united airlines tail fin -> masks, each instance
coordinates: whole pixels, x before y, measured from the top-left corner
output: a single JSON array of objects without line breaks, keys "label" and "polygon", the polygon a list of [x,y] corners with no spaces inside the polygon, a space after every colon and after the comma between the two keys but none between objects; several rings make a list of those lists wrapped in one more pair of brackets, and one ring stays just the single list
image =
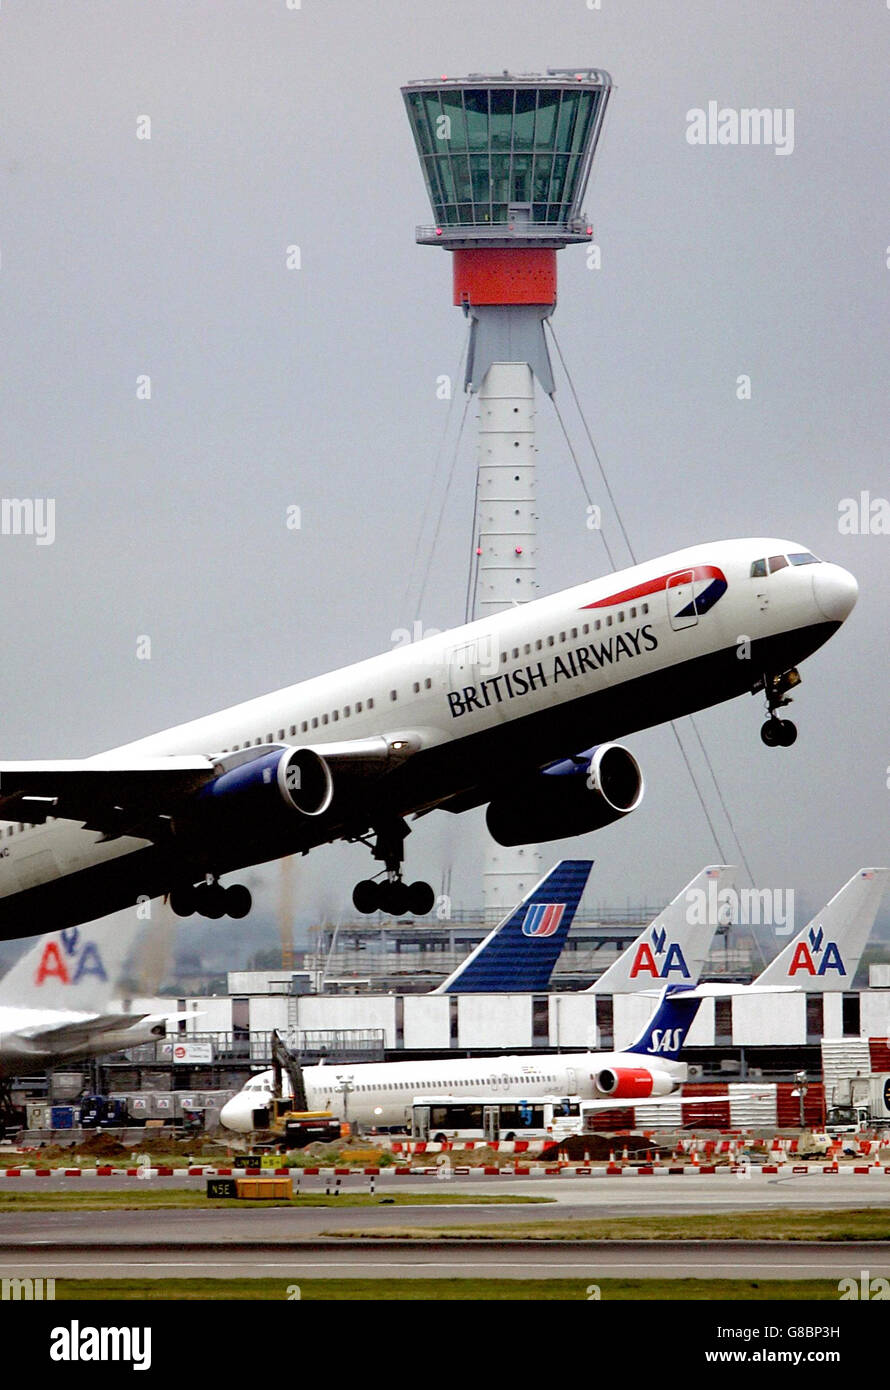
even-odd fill
[{"label": "united airlines tail fin", "polygon": [[556,961],[560,954],[590,873],[593,860],[563,860],[547,873],[515,909],[511,911],[468,956],[446,981],[433,990],[433,994],[547,990]]},{"label": "united airlines tail fin", "polygon": [[720,895],[733,885],[736,871],[733,866],[713,865],[704,868],[640,934],[627,950],[585,992],[597,994],[632,993],[660,984],[696,984],[700,977],[726,900]]},{"label": "united airlines tail fin", "polygon": [[889,868],[861,868],[812,920],[779,954],[754,981],[755,986],[791,985],[809,992],[850,990],[890,875]]},{"label": "united airlines tail fin", "polygon": [[650,1058],[659,1057],[668,1060],[678,1060],[688,1034],[702,1001],[701,996],[670,986],[665,989],[656,1012],[636,1041],[621,1051],[643,1055]]},{"label": "united airlines tail fin", "polygon": [[134,907],[96,922],[40,936],[13,965],[0,982],[0,1004],[12,1007],[105,1012],[122,978],[127,959],[144,924]]}]

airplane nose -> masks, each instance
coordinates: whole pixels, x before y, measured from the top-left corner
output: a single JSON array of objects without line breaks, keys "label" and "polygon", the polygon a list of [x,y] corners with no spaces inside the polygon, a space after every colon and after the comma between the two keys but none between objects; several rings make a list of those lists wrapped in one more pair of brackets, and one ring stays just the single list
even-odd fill
[{"label": "airplane nose", "polygon": [[855,605],[858,595],[858,585],[854,576],[842,567],[830,564],[822,564],[813,575],[813,589],[815,602],[820,612],[829,621],[842,622],[847,618]]},{"label": "airplane nose", "polygon": [[246,1128],[245,1123],[245,1117],[243,1100],[236,1096],[229,1100],[222,1108],[220,1112],[220,1121],[224,1127],[234,1131],[242,1131]]}]

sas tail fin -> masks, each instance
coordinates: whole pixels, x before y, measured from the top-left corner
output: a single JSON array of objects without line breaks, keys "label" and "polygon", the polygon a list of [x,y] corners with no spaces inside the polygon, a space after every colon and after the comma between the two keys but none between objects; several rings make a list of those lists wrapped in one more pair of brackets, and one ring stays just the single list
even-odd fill
[{"label": "sas tail fin", "polygon": [[686,1038],[702,1001],[701,997],[669,985],[665,990],[655,1013],[637,1040],[621,1052],[637,1053],[650,1058],[659,1057],[669,1060],[679,1060]]}]

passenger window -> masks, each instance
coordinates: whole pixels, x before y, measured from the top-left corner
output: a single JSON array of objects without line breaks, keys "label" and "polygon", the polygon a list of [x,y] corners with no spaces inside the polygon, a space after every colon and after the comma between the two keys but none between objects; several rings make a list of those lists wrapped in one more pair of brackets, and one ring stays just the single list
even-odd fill
[{"label": "passenger window", "polygon": [[318,728],[319,723],[318,716],[312,718],[311,723],[313,729]]},{"label": "passenger window", "polygon": [[787,566],[788,562],[784,555],[778,555],[769,557],[769,566],[770,574],[773,574],[782,568]]},{"label": "passenger window", "polygon": [[332,714],[332,721],[337,722],[339,719],[339,711],[335,710]]},{"label": "passenger window", "polygon": [[552,647],[555,641],[554,637],[551,635],[547,637],[547,643],[548,647]]},{"label": "passenger window", "polygon": [[329,721],[329,716],[326,712],[322,717],[322,724],[327,725]]},{"label": "passenger window", "polygon": [[308,722],[304,720],[301,722],[300,729],[302,733],[308,732]]},{"label": "passenger window", "polygon": [[344,718],[350,717],[351,712],[351,708],[348,704],[343,711]]},{"label": "passenger window", "polygon": [[606,626],[612,626],[613,618],[612,614],[608,614],[606,618]]},{"label": "passenger window", "polygon": [[362,712],[363,706],[361,700],[356,703],[356,713],[358,714]]},{"label": "passenger window", "polygon": [[374,700],[372,696],[367,702],[367,706],[369,710],[374,708]]},{"label": "passenger window", "polygon": [[296,725],[290,725],[290,737],[296,736],[297,730]]},{"label": "passenger window", "polygon": [[589,624],[585,623],[582,629],[583,635],[589,635],[590,629]]},{"label": "passenger window", "polygon": [[577,639],[578,635],[578,629],[574,627],[571,630],[571,635],[572,639]]},{"label": "passenger window", "polygon": [[515,647],[512,650],[512,656],[514,660],[519,658],[519,649]]},{"label": "passenger window", "polygon": [[390,697],[391,701],[396,701],[398,697],[397,690],[390,690]]},{"label": "passenger window", "polygon": [[643,603],[642,610],[643,614],[648,614],[649,610],[649,606],[648,603]]},{"label": "passenger window", "polygon": [[283,741],[285,737],[285,729],[281,728],[278,735],[279,741]]},{"label": "passenger window", "polygon": [[629,615],[631,619],[636,619],[637,611],[635,607],[631,607],[629,611]]},{"label": "passenger window", "polygon": [[751,564],[750,577],[765,577],[767,572],[765,559],[758,559]]},{"label": "passenger window", "polygon": [[426,689],[431,689],[432,682],[430,678],[425,678],[424,685]]},{"label": "passenger window", "polygon": [[420,684],[417,682],[413,682],[413,693],[420,693]]}]

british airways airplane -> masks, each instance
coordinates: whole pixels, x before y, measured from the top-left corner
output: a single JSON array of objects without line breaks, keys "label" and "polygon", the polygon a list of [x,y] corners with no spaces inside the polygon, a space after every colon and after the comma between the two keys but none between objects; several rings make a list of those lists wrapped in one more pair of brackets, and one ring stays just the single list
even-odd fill
[{"label": "british airways airplane", "polygon": [[796,666],[825,643],[849,615],[858,593],[854,577],[793,541],[752,537],[694,546],[500,613],[83,760],[0,762],[0,936],[20,936],[83,923],[134,903],[168,894],[176,914],[245,917],[252,903],[245,885],[219,883],[221,875],[338,840],[362,841],[384,868],[353,891],[356,910],[426,913],[435,905],[431,886],[402,880],[406,817],[487,805],[488,829],[501,845],[543,842],[596,830],[634,811],[643,797],[643,777],[634,755],[614,740],[746,693],[763,692],[768,716],[760,732],[767,746],[792,744],[795,725],[776,716],[800,678]]}]

